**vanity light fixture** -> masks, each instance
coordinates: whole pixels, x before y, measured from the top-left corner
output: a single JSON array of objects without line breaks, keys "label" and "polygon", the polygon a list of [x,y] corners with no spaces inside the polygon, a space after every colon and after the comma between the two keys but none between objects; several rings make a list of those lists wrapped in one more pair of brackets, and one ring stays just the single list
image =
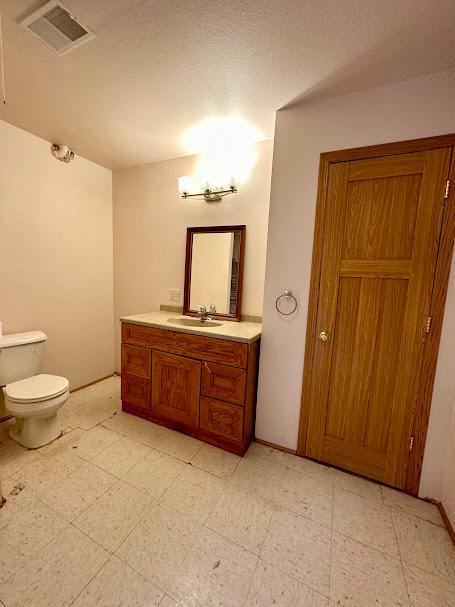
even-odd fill
[{"label": "vanity light fixture", "polygon": [[178,187],[181,198],[185,199],[188,198],[194,198],[197,200],[203,200],[208,203],[213,202],[219,202],[226,195],[239,192],[234,182],[227,188],[224,186],[216,187],[212,187],[207,183],[203,191],[196,191],[200,188],[195,187],[194,180],[190,177],[184,176],[178,178]]}]

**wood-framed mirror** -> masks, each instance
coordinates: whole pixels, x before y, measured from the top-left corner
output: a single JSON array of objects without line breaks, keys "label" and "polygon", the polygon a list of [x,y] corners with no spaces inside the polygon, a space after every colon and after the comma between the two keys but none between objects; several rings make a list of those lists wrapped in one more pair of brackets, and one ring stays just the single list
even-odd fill
[{"label": "wood-framed mirror", "polygon": [[241,321],[241,305],[246,227],[245,225],[229,226],[189,227],[187,231],[184,296],[184,302],[183,311],[184,315],[200,316],[200,305],[205,307],[207,315],[213,318],[235,321]]}]

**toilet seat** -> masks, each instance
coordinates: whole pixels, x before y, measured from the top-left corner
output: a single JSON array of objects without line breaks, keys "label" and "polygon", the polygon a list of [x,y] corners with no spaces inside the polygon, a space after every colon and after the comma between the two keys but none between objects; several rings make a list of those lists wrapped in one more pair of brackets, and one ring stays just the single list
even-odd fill
[{"label": "toilet seat", "polygon": [[59,376],[44,374],[40,374],[13,383],[7,384],[5,388],[5,394],[9,402],[24,403],[40,402],[55,398],[65,393],[69,387],[69,383],[66,378]]}]

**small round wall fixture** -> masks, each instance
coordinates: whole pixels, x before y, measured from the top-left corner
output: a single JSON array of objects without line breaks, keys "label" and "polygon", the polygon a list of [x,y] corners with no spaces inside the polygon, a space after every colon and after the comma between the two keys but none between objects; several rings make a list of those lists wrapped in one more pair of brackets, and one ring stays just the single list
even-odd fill
[{"label": "small round wall fixture", "polygon": [[62,144],[52,144],[51,148],[51,152],[53,156],[62,162],[69,163],[73,158],[74,160],[75,155],[74,151],[67,146]]},{"label": "small round wall fixture", "polygon": [[[298,305],[296,297],[293,294],[291,290],[285,290],[282,294],[278,296],[275,302],[276,311],[283,316],[289,316],[293,314],[297,309]],[[283,302],[289,303],[289,309],[285,311],[281,308]]]}]

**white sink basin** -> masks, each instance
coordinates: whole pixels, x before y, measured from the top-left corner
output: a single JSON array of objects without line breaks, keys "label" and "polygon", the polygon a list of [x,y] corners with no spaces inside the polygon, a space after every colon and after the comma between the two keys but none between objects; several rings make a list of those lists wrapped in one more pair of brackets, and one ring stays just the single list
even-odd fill
[{"label": "white sink basin", "polygon": [[198,319],[188,318],[168,318],[167,322],[184,326],[199,328],[204,328],[217,327],[222,325],[223,323],[207,320],[202,322]]}]

